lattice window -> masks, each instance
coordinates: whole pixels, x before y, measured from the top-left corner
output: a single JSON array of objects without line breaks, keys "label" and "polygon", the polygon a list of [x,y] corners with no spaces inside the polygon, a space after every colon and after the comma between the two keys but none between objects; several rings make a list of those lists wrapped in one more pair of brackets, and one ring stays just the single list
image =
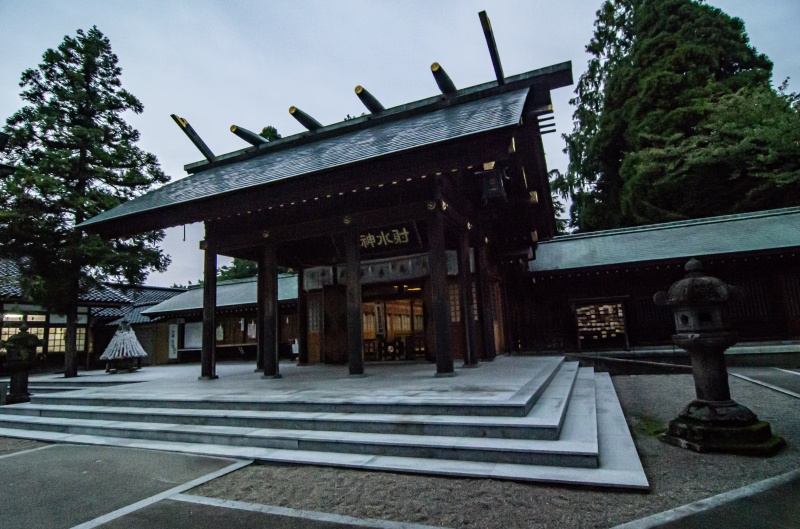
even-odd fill
[{"label": "lattice window", "polygon": [[450,310],[450,319],[452,323],[456,323],[461,321],[461,310],[460,306],[459,285],[457,284],[450,284],[449,287],[448,294]]},{"label": "lattice window", "polygon": [[[50,328],[48,338],[48,352],[65,352],[65,328]],[[77,351],[81,352],[85,350],[85,346],[86,328],[78,328],[77,330],[76,347]]]}]

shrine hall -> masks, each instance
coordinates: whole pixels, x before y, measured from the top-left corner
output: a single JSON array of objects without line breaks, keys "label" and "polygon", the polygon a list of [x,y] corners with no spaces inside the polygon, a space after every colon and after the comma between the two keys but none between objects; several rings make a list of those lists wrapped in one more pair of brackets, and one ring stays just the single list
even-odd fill
[{"label": "shrine hall", "polygon": [[537,242],[555,236],[554,214],[541,136],[554,131],[550,91],[572,84],[571,63],[566,62],[508,77],[504,75],[489,24],[484,26],[496,78],[480,85],[458,89],[440,64],[434,62],[430,70],[441,92],[432,97],[387,109],[362,85],[354,89],[368,112],[363,116],[324,126],[295,106],[288,110],[308,131],[271,142],[236,124],[230,130],[248,144],[245,149],[216,156],[184,118],[172,117],[203,154],[204,160],[184,166],[189,175],[83,222],[79,228],[108,237],[120,237],[202,221],[205,227],[201,378],[216,378],[217,258],[221,255],[258,262],[256,336],[257,363],[267,377],[279,377],[278,270],[287,267],[297,273],[297,344],[300,364],[319,363],[347,364],[351,375],[365,374],[365,361],[429,360],[435,363],[435,376],[453,376],[457,359],[469,367],[519,346],[528,311],[528,264],[535,256]]}]

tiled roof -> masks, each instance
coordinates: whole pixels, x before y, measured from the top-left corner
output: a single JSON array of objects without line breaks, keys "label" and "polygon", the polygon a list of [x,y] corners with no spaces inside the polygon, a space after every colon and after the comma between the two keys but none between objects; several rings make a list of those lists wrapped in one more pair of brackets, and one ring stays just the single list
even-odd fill
[{"label": "tiled roof", "polygon": [[131,306],[124,308],[122,316],[108,325],[117,325],[123,322],[126,322],[130,324],[139,324],[155,322],[162,318],[158,317],[149,317],[142,314],[143,311],[151,307],[151,305],[145,306]]},{"label": "tiled roof", "polygon": [[536,251],[536,258],[529,266],[530,272],[543,272],[628,263],[767,250],[785,248],[800,247],[800,207],[788,208],[675,222],[557,237],[548,241],[540,242]]},{"label": "tiled roof", "polygon": [[529,88],[521,89],[437,109],[430,112],[410,116],[397,120],[379,123],[315,141],[305,141],[297,145],[267,152],[256,157],[211,168],[173,182],[101,214],[83,223],[82,227],[148,211],[153,211],[210,197],[246,189],[342,166],[482,132],[513,126],[519,123]]},{"label": "tiled roof", "polygon": [[125,310],[121,307],[95,307],[91,309],[91,315],[98,318],[119,318],[125,315]]},{"label": "tiled roof", "polygon": [[[255,306],[257,298],[256,283],[256,278],[243,279],[217,282],[217,308],[248,306]],[[174,314],[185,312],[202,310],[203,302],[203,287],[194,287],[187,291],[148,309],[142,311],[145,316]],[[280,274],[278,280],[278,301],[285,301],[297,299],[298,285],[297,274]]]}]

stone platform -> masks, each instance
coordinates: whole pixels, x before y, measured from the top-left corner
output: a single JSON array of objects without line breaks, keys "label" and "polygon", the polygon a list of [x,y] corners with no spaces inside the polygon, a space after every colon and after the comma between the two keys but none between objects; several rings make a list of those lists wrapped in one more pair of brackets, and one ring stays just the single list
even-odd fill
[{"label": "stone platform", "polygon": [[609,377],[558,357],[501,357],[477,368],[459,369],[456,378],[434,378],[431,364],[366,364],[366,377],[349,377],[346,367],[281,365],[282,379],[262,379],[251,364],[218,364],[219,380],[197,381],[198,365],[153,367],[137,372],[108,375],[93,372],[75,379],[41,377],[31,381],[34,387],[57,386],[59,391],[33,395],[31,403],[0,407],[0,435],[58,442],[125,446],[286,463],[309,464],[468,477],[481,477],[641,489],[649,487]]}]

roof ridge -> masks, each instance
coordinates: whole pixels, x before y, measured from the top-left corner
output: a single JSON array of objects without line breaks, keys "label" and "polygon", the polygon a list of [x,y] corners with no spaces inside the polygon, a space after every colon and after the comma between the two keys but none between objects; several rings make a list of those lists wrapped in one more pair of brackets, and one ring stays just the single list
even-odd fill
[{"label": "roof ridge", "polygon": [[656,224],[651,224],[582,233],[570,234],[557,236],[552,239],[545,241],[541,241],[539,245],[567,240],[572,240],[586,238],[603,237],[611,235],[662,230],[687,226],[718,223],[749,219],[800,213],[800,206],[792,206],[792,207],[763,210],[752,212],[741,213],[668,222]]}]

